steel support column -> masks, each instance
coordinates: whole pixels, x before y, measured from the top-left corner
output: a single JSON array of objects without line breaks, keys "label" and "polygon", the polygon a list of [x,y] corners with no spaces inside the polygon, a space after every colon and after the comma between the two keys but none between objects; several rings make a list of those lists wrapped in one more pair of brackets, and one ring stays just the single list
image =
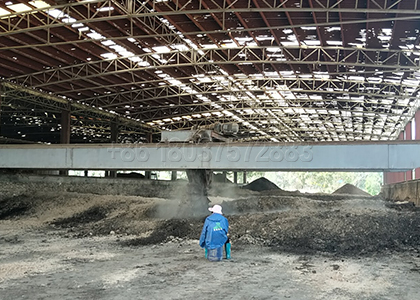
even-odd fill
[{"label": "steel support column", "polygon": [[[118,119],[114,120],[116,121],[111,122],[110,126],[111,138],[111,143],[117,143],[118,141],[118,133],[119,135],[118,128]],[[113,178],[117,177],[117,171],[110,171],[108,175]]]},{"label": "steel support column", "polygon": [[171,174],[171,179],[172,181],[176,181],[177,179],[177,171],[172,171]]},{"label": "steel support column", "polygon": [[[60,143],[63,144],[70,144],[71,127],[70,122],[71,118],[71,114],[69,110],[63,110],[61,113],[61,117],[60,122],[61,126],[60,139]],[[68,175],[68,170],[60,170],[59,174],[62,175]]]},{"label": "steel support column", "polygon": [[1,85],[0,87],[0,136],[2,136],[2,126],[1,119],[2,107],[1,109],[3,95],[2,92],[3,92],[2,87]]},{"label": "steel support column", "polygon": [[234,183],[237,184],[237,179],[238,179],[237,175],[238,175],[236,171],[234,172],[233,173],[234,179]]},{"label": "steel support column", "polygon": [[61,144],[70,144],[70,137],[71,129],[70,120],[71,118],[70,111],[63,110],[61,114],[61,118],[60,123],[61,124],[60,141]]}]

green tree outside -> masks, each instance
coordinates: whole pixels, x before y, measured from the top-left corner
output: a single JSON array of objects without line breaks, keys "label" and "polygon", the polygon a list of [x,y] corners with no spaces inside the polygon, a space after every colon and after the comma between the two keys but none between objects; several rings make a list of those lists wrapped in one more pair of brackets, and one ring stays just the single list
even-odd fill
[{"label": "green tree outside", "polygon": [[383,174],[378,172],[247,172],[247,182],[251,182],[257,178],[264,177],[273,182],[282,189],[291,191],[296,190],[303,192],[312,192],[331,193],[346,184],[351,184],[367,192],[372,195],[376,195],[380,192],[383,181]]}]

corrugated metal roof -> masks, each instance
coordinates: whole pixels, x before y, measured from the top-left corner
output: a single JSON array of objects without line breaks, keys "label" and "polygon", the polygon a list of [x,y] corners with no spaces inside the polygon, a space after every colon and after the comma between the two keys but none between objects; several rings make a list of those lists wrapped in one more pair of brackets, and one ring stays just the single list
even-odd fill
[{"label": "corrugated metal roof", "polygon": [[394,140],[419,107],[418,95],[420,75],[419,58],[420,4],[414,0],[366,0],[362,1],[346,0],[271,0],[227,0],[89,1],[12,1],[0,3],[0,75],[4,82],[2,95],[2,135],[12,138],[56,142],[60,127],[57,114],[63,109],[72,109],[72,141],[106,141],[110,134],[110,121],[119,120],[121,139],[142,140],[145,132],[183,129],[220,122],[239,122],[242,140],[301,141]]}]

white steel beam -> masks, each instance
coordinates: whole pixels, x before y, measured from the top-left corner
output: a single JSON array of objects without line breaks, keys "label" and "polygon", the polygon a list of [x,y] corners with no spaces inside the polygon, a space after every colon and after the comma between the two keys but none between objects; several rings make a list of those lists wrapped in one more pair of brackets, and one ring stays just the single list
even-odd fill
[{"label": "white steel beam", "polygon": [[318,171],[322,170],[337,171],[397,171],[413,169],[420,166],[420,141],[405,141],[400,142],[320,143],[219,143],[197,144],[168,143],[152,144],[107,144],[85,145],[4,145],[0,146],[0,168],[34,169],[117,170],[174,170],[197,169],[227,170],[306,171]]}]

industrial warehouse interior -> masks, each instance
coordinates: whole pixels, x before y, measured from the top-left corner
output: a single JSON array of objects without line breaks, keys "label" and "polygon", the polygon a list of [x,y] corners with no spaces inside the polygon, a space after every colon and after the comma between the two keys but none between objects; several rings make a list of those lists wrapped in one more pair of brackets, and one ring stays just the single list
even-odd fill
[{"label": "industrial warehouse interior", "polygon": [[[34,0],[0,1],[0,299],[339,299],[418,299],[420,274],[420,111],[420,2],[416,0]],[[214,263],[198,243],[203,226],[212,206],[220,204],[229,223],[231,254]]]}]

